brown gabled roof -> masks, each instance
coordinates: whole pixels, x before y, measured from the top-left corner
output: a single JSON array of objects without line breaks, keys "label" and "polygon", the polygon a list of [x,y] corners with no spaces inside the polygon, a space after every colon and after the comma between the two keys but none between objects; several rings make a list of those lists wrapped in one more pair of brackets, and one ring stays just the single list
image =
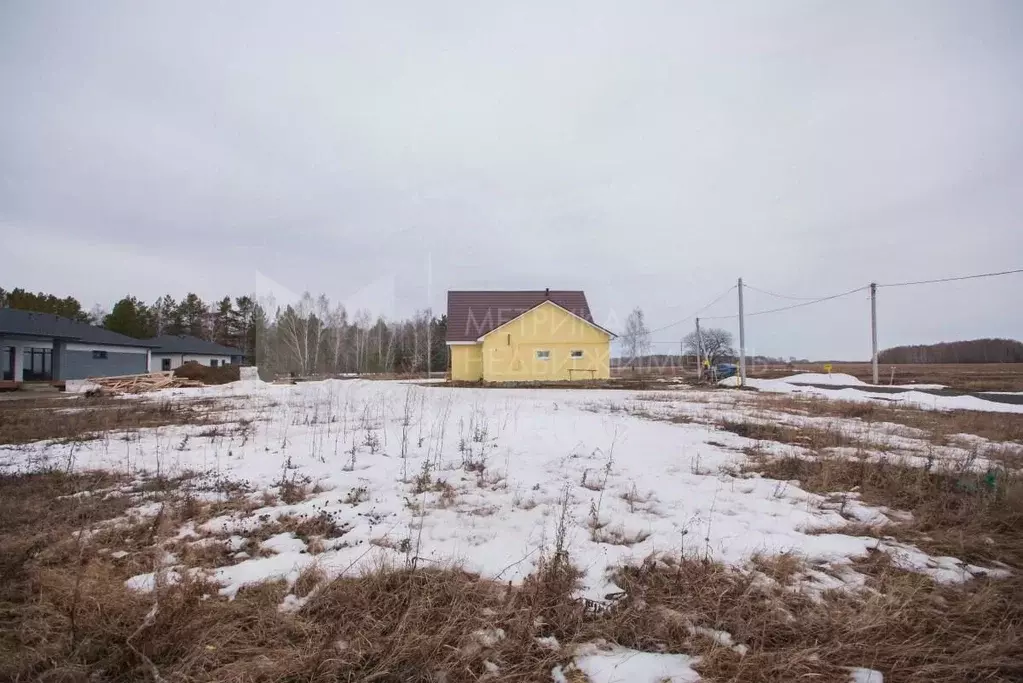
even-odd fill
[{"label": "brown gabled roof", "polygon": [[508,322],[545,301],[549,300],[594,325],[584,292],[577,290],[528,290],[524,291],[448,291],[446,342],[473,342],[499,326]]}]

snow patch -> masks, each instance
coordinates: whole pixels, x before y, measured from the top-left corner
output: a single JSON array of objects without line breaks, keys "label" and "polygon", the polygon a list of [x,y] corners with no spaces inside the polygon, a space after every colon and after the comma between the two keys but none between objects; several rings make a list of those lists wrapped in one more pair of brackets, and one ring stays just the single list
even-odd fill
[{"label": "snow patch", "polygon": [[872,669],[859,667],[850,668],[850,683],[885,683],[881,672]]},{"label": "snow patch", "polygon": [[[699,659],[681,654],[666,654],[643,652],[617,646],[607,648],[592,643],[578,648],[574,661],[574,666],[585,675],[590,683],[690,683],[700,681],[700,676],[692,667]],[[561,669],[561,680],[569,680]],[[556,673],[554,679],[559,680]]]}]

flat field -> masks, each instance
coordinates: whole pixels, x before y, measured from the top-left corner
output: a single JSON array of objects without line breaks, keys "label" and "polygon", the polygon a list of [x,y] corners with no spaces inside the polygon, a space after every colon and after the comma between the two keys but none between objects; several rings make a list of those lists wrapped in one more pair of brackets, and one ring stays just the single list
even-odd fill
[{"label": "flat field", "polygon": [[[972,392],[985,391],[1023,392],[1023,363],[989,363],[983,364],[879,364],[879,381],[881,385],[896,384],[941,384],[953,389]],[[819,373],[824,372],[824,362],[788,365],[769,365],[749,363],[748,376],[768,379],[788,376],[799,371]],[[692,377],[695,371],[689,368],[680,374],[676,367],[642,369],[636,372],[627,369],[613,368],[613,377],[632,378],[637,381],[641,377],[662,376],[675,376]],[[871,382],[871,364],[867,362],[834,362],[831,372],[848,374],[866,382]]]},{"label": "flat field", "polygon": [[[942,384],[954,389],[965,391],[1023,391],[1023,363],[989,363],[985,364],[879,364],[879,384]],[[865,382],[871,382],[871,363],[834,363],[832,372],[849,374]],[[759,376],[770,377],[786,376],[793,371],[782,366],[752,369]],[[809,364],[796,364],[795,369],[813,372],[821,372],[823,363]]]},{"label": "flat field", "polygon": [[286,386],[244,382],[202,389],[167,390],[136,398],[55,398],[0,403],[0,604],[10,628],[0,634],[0,679],[133,680],[571,681],[851,681],[1011,681],[1023,676],[1023,583],[1023,413],[926,410],[911,405],[831,400],[823,395],[699,389],[635,390],[441,387],[395,381],[331,380]]}]

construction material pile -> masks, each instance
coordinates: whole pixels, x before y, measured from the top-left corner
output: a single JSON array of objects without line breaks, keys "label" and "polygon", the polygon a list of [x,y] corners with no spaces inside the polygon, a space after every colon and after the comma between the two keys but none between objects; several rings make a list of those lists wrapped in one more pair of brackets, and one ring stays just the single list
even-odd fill
[{"label": "construction material pile", "polygon": [[174,370],[174,376],[180,379],[200,381],[204,385],[216,385],[239,381],[240,377],[240,366],[235,364],[228,364],[215,367],[204,365],[195,361],[187,361]]},{"label": "construction material pile", "polygon": [[123,393],[138,394],[168,388],[191,387],[202,387],[203,383],[197,380],[175,377],[173,372],[167,371],[118,376],[89,378],[86,382],[97,387],[94,391],[103,394],[116,394]]}]

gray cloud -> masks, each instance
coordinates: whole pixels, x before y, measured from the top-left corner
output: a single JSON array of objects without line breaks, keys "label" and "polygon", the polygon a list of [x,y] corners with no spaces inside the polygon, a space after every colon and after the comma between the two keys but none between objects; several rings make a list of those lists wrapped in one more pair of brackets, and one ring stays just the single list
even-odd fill
[{"label": "gray cloud", "polygon": [[[293,291],[309,290],[403,314],[430,303],[440,311],[447,288],[585,288],[599,318],[620,320],[637,304],[656,328],[686,315],[742,277],[764,289],[795,295],[829,294],[863,284],[1019,267],[1022,250],[1023,127],[1023,9],[1005,2],[721,3],[523,2],[497,9],[475,3],[4,3],[0,11],[0,236],[9,254],[0,284],[75,294],[89,304],[133,293],[147,299],[194,290],[207,297],[250,290],[266,277]],[[882,345],[993,335],[1023,337],[1018,277],[881,292]],[[750,319],[749,344],[757,352],[863,359],[869,352],[868,307],[858,295],[787,313]],[[749,311],[786,304],[750,291]],[[688,323],[654,335],[667,345],[689,330]],[[732,296],[707,314],[735,312]]]}]

